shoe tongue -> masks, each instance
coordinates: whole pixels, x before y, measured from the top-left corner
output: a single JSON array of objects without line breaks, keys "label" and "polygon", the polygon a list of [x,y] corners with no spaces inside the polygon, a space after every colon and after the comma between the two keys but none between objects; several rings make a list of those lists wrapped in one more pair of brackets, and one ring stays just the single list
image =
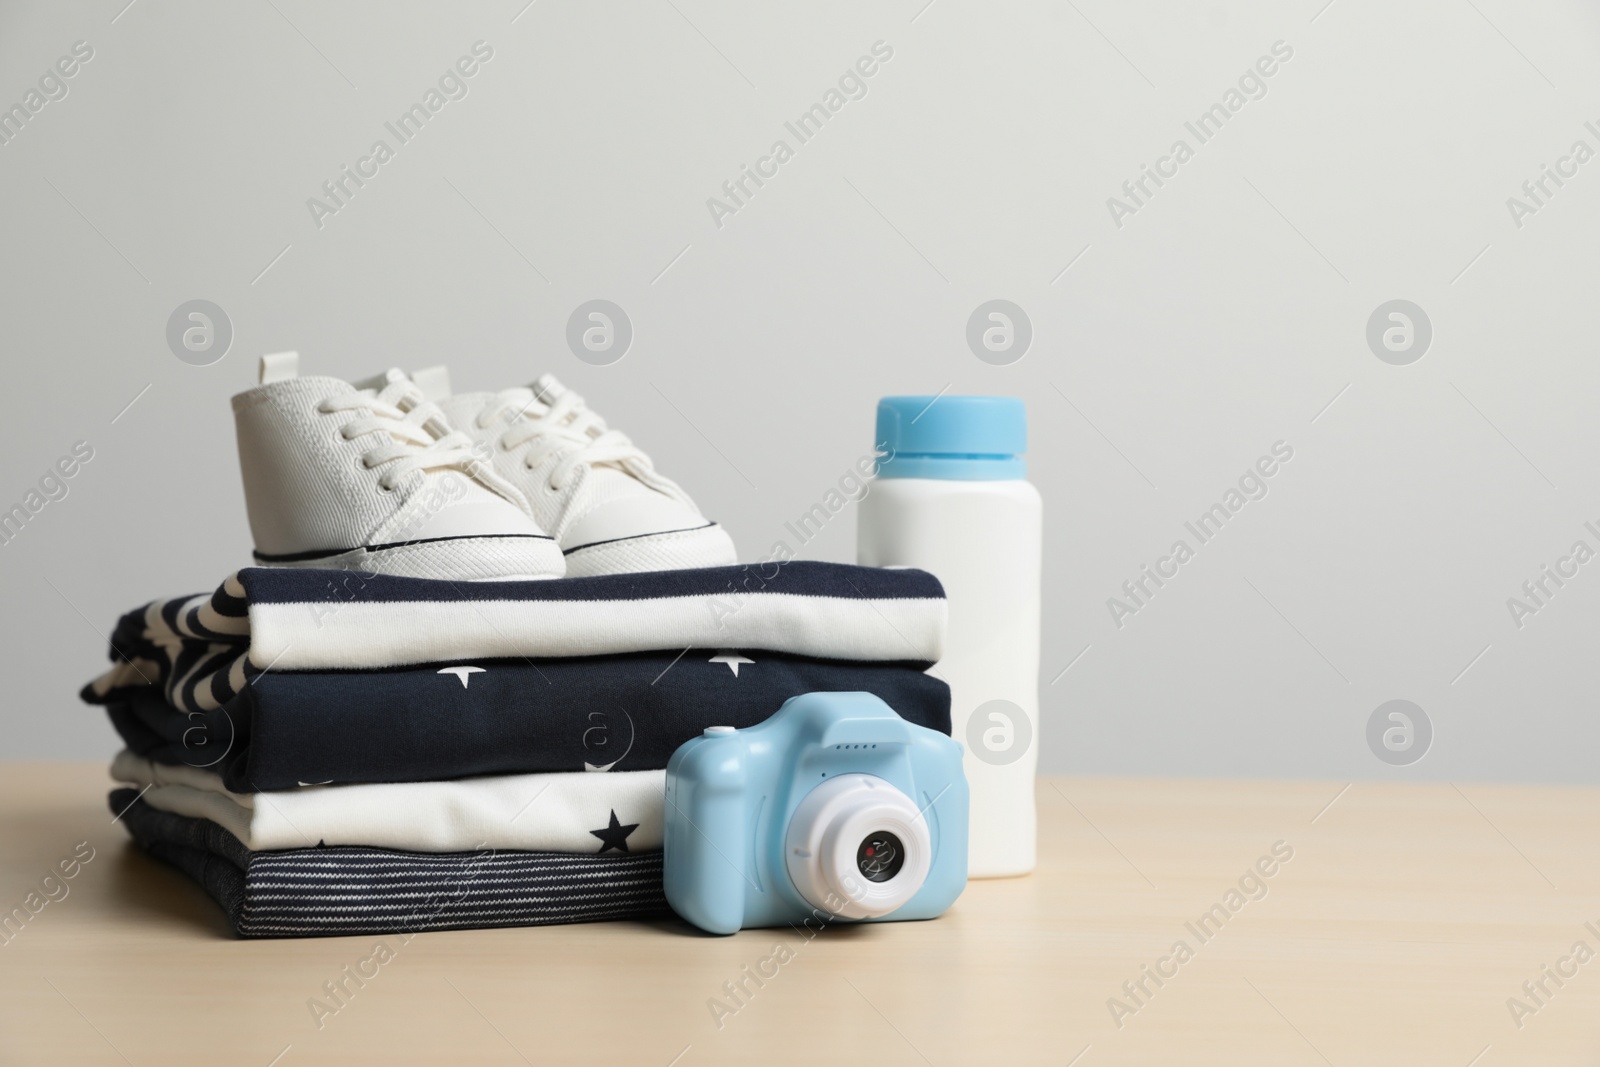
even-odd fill
[{"label": "shoe tongue", "polygon": [[359,392],[371,392],[375,394],[392,384],[411,381],[406,372],[398,368],[392,368],[383,373],[360,381],[350,383],[352,388]]},{"label": "shoe tongue", "polygon": [[529,387],[537,400],[542,403],[549,404],[563,396],[570,391],[552,375],[547,373],[539,376]]},{"label": "shoe tongue", "polygon": [[410,371],[410,380],[415,383],[427,399],[436,402],[451,398],[452,390],[448,368],[442,365],[437,365]]},{"label": "shoe tongue", "polygon": [[[533,402],[546,410],[572,391],[561,383],[552,375],[547,373],[539,376],[527,388],[531,391]],[[566,417],[560,427],[570,427],[571,422],[579,416],[575,413]],[[532,417],[543,419],[549,416],[537,410],[531,413]],[[574,437],[574,443],[580,443]],[[583,439],[588,440],[588,434]]]}]

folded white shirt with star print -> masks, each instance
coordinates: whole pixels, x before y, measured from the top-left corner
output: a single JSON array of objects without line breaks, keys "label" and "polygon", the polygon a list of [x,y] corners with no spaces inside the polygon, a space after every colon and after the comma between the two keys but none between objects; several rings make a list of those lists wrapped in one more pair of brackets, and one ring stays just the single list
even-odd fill
[{"label": "folded white shirt with star print", "polygon": [[476,777],[453,781],[321,786],[248,794],[229,793],[218,775],[194,767],[152,763],[124,749],[111,764],[112,779],[144,789],[140,797],[153,809],[215,822],[254,852],[329,846],[366,846],[418,852],[457,852],[485,849],[579,853],[630,852],[662,847],[665,771],[575,772]]}]

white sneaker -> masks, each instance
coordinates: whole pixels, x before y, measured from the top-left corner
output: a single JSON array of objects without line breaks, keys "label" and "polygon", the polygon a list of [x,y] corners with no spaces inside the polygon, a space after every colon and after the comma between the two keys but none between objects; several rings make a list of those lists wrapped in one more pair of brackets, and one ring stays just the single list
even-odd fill
[{"label": "white sneaker", "polygon": [[724,528],[706,519],[679,485],[655,472],[651,459],[622,433],[612,429],[577,395],[546,374],[529,387],[451,396],[445,368],[427,368],[414,376],[453,424],[491,458],[496,471],[526,494],[537,522],[554,536],[565,556],[568,577],[730,565],[738,562],[734,545]]},{"label": "white sneaker", "polygon": [[241,469],[257,563],[269,566],[352,569],[404,576],[461,580],[559,578],[565,570],[560,549],[530,516],[524,495],[474,456],[471,439],[452,430],[439,408],[399,369],[355,385],[330,377],[298,377],[298,354],[289,352],[262,357],[260,385],[233,397]]}]

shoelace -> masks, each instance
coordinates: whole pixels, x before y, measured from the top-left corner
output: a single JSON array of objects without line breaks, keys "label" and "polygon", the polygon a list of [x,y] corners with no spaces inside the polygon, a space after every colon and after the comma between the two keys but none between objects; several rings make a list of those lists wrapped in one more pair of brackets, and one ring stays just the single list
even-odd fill
[{"label": "shoelace", "polygon": [[510,410],[520,417],[501,437],[501,447],[510,450],[530,441],[535,442],[523,459],[527,469],[536,469],[552,455],[561,454],[546,483],[552,491],[560,492],[573,472],[580,467],[610,463],[654,486],[667,481],[654,473],[651,458],[620,431],[609,429],[603,419],[586,405],[581,396],[569,390],[550,400],[535,395],[532,389],[519,387],[498,392],[477,416],[478,428],[485,428]]},{"label": "shoelace", "polygon": [[364,391],[331,397],[319,403],[317,411],[328,414],[361,409],[365,415],[346,421],[339,434],[348,441],[372,432],[384,435],[383,441],[362,454],[362,465],[368,469],[385,468],[379,479],[380,489],[393,492],[401,479],[412,472],[454,468],[470,475],[480,460],[472,450],[472,440],[462,432],[448,430],[442,413],[435,403],[425,399],[412,381],[393,381],[375,394]]}]

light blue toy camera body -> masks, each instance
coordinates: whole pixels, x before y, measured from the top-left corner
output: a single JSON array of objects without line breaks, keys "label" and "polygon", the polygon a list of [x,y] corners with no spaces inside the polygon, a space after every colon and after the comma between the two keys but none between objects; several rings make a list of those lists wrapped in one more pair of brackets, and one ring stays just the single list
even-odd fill
[{"label": "light blue toy camera body", "polygon": [[[681,745],[668,763],[665,788],[664,878],[666,898],[680,916],[708,932],[730,934],[742,928],[775,926],[806,921],[894,921],[930,919],[944,913],[964,889],[967,877],[968,787],[962,771],[962,747],[947,735],[906,722],[875,694],[853,693],[810,693],[791,698],[766,722],[738,731],[718,727]],[[906,828],[915,831],[918,817],[927,830],[923,844],[904,849],[906,869],[888,878],[908,876],[913,865],[927,874],[912,896],[887,914],[855,918],[851,902],[832,895],[820,900],[814,883],[804,895],[789,867],[811,853],[796,845],[790,830],[797,811],[820,786],[834,783],[811,799],[797,828],[846,774],[869,795],[915,805]],[[873,843],[863,837],[854,861],[869,864]]]}]

